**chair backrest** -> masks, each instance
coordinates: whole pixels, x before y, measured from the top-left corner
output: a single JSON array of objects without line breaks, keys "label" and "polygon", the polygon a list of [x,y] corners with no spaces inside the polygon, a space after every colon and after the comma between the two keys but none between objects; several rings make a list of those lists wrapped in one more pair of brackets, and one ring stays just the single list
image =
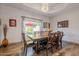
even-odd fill
[{"label": "chair backrest", "polygon": [[50,38],[51,38],[50,41],[51,43],[55,42],[59,43],[62,39],[63,35],[63,32],[53,32],[55,33],[51,33]]},{"label": "chair backrest", "polygon": [[64,35],[64,33],[63,32],[59,32],[58,30],[58,34],[59,40],[62,40],[62,38]]},{"label": "chair backrest", "polygon": [[53,42],[51,43],[58,41],[58,33],[54,32],[55,33],[51,33],[50,38],[50,42]]},{"label": "chair backrest", "polygon": [[54,36],[54,33],[49,33],[49,37],[48,41],[51,42]]},{"label": "chair backrest", "polygon": [[58,41],[59,39],[58,40],[59,37],[57,32],[55,32],[54,35],[54,41]]},{"label": "chair backrest", "polygon": [[22,33],[22,37],[24,45],[25,46],[27,46],[27,43],[25,39],[25,35],[26,34]]}]

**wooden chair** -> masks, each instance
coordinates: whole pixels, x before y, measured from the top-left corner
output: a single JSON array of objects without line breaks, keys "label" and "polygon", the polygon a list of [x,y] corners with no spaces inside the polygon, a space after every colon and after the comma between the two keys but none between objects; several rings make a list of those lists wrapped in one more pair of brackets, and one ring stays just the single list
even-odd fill
[{"label": "wooden chair", "polygon": [[55,51],[52,49],[58,49],[60,46],[62,49],[62,42],[63,32],[55,32],[53,33],[49,33],[48,43],[47,44],[46,51],[46,55],[48,55],[48,51],[50,48],[52,53]]},{"label": "wooden chair", "polygon": [[58,33],[56,31],[53,36],[53,38],[51,35],[51,41],[54,49],[54,47],[57,49],[59,45]]},{"label": "wooden chair", "polygon": [[45,50],[46,51],[45,55],[47,55],[47,50],[46,49],[47,45],[47,41],[46,43],[47,39],[46,37],[46,39],[42,39],[38,40],[35,44],[34,42],[35,52],[38,56],[39,55],[41,51]]},{"label": "wooden chair", "polygon": [[64,33],[59,31],[58,32],[59,41],[59,45],[62,49],[62,38],[64,35]]},{"label": "wooden chair", "polygon": [[[56,49],[58,48],[59,45],[58,33],[55,32],[55,33],[50,33],[49,40],[47,45],[47,50],[51,49],[51,52],[53,53],[53,50],[55,48]],[[47,53],[48,53],[48,52]],[[48,55],[48,54],[47,54]]]},{"label": "wooden chair", "polygon": [[24,46],[23,55],[25,55],[26,57],[27,53],[27,43],[25,39],[25,35],[26,34],[22,33],[22,37]]},{"label": "wooden chair", "polygon": [[58,49],[60,46],[62,49],[62,38],[64,34],[62,34],[64,33],[59,31],[54,34],[58,37],[56,38],[57,40],[57,45]]}]

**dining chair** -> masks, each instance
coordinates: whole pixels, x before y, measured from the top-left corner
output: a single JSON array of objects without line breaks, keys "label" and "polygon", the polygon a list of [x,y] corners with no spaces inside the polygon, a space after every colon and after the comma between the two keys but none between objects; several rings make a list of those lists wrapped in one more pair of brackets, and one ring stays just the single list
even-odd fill
[{"label": "dining chair", "polygon": [[23,51],[23,55],[26,56],[27,54],[27,42],[25,38],[25,34],[23,32],[22,35],[22,39],[24,46]]},{"label": "dining chair", "polygon": [[41,39],[37,39],[39,40],[35,43],[34,44],[34,49],[36,54],[38,55],[42,54],[39,52],[42,52],[43,50],[43,53],[45,49],[45,55],[47,55],[47,49],[46,51],[47,43],[47,38],[43,38]]},{"label": "dining chair", "polygon": [[[56,49],[57,49],[59,45],[58,33],[56,32],[52,33],[50,33],[50,34],[47,46],[47,50],[51,49],[52,54],[53,53],[55,48]],[[47,51],[47,53],[48,53],[48,52]]]},{"label": "dining chair", "polygon": [[59,31],[58,32],[59,41],[59,45],[62,49],[62,39],[64,35],[64,33]]}]

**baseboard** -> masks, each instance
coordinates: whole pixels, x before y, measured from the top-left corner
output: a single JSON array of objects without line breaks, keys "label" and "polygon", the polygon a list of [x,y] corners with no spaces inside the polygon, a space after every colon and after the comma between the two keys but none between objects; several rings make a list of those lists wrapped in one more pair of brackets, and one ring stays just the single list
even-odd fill
[{"label": "baseboard", "polygon": [[67,42],[73,44],[79,45],[79,43],[67,41],[66,40],[62,40],[63,42]]},{"label": "baseboard", "polygon": [[[9,46],[17,44],[22,44],[22,42],[24,46],[24,44],[21,40],[21,42],[10,43]],[[31,43],[26,45],[28,46],[26,47],[31,46],[33,45],[33,43]]]},{"label": "baseboard", "polygon": [[9,45],[19,44],[23,42],[16,42],[14,43],[10,43]]}]

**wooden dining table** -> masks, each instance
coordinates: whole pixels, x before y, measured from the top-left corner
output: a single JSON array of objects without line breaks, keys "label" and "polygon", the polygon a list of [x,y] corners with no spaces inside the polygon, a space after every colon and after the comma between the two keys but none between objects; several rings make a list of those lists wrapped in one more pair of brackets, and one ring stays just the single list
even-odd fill
[{"label": "wooden dining table", "polygon": [[38,54],[39,45],[39,41],[46,38],[48,41],[49,37],[50,36],[39,36],[31,38],[33,42],[36,42],[36,53]]}]

